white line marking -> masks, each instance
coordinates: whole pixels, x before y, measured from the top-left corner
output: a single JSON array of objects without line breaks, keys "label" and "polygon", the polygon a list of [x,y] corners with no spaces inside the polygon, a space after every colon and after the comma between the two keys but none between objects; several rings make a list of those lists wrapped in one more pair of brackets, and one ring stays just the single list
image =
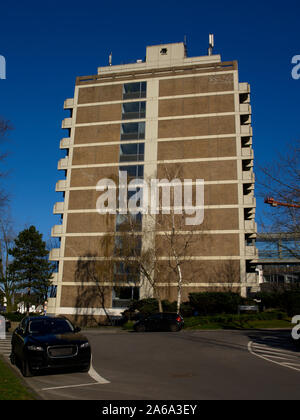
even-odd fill
[{"label": "white line marking", "polygon": [[282,350],[281,352],[265,349],[261,349],[257,348],[254,346],[252,346],[255,351],[261,353],[269,353],[275,356],[276,355],[284,355],[286,357],[292,357],[299,360],[300,363],[300,361],[299,357],[291,355],[291,354],[283,352]]},{"label": "white line marking", "polygon": [[298,357],[299,359],[299,355],[294,352],[293,352],[289,350],[280,349],[270,348],[270,346],[262,346],[258,345],[255,343],[254,342],[252,347],[258,350],[259,351],[268,351],[280,354],[281,353],[287,355],[293,356],[294,357]]},{"label": "white line marking", "polygon": [[92,362],[92,356],[91,359],[91,363],[90,368],[88,372],[89,376],[96,381],[96,382],[84,384],[72,385],[60,386],[54,387],[50,387],[41,389],[41,391],[46,391],[51,390],[62,389],[80,387],[87,386],[107,384],[111,382],[102,377],[97,373],[93,367]]},{"label": "white line marking", "polygon": [[91,358],[91,363],[90,368],[88,372],[88,373],[92,379],[93,378],[97,383],[101,384],[105,384],[110,383],[109,381],[102,377],[97,373],[93,367],[92,362],[92,355]]},{"label": "white line marking", "polygon": [[255,356],[263,359],[269,362],[276,364],[280,366],[285,367],[298,371],[300,371],[300,367],[299,369],[289,366],[288,366],[283,363],[278,362],[271,360],[268,358],[263,356],[256,353],[252,350],[251,346],[253,343],[251,340],[248,344],[248,349],[251,354]]},{"label": "white line marking", "polygon": [[42,388],[41,391],[45,391],[52,390],[61,389],[70,388],[81,387],[95,385],[100,385],[100,383],[95,382],[93,383],[82,384],[74,385],[60,386],[56,387]]}]

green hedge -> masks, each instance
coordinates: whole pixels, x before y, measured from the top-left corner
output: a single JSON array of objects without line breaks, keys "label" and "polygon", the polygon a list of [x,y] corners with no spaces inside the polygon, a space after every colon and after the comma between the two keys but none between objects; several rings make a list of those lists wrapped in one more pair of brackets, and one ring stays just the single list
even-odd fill
[{"label": "green hedge", "polygon": [[265,292],[257,293],[256,297],[261,300],[261,306],[267,309],[277,309],[286,312],[289,316],[300,315],[300,291],[296,290],[288,290],[290,291],[276,292],[268,292],[270,293]]},{"label": "green hedge", "polygon": [[199,325],[218,324],[224,325],[237,322],[238,323],[245,323],[249,321],[274,320],[282,320],[287,318],[287,314],[283,312],[273,311],[274,312],[269,312],[253,314],[244,314],[240,315],[234,314],[229,314],[209,316],[196,316],[185,319],[185,327],[191,327]]},{"label": "green hedge", "polygon": [[[238,305],[246,304],[252,304],[249,300],[241,297],[238,293],[226,292],[206,292],[202,293],[189,293],[189,302],[183,302],[180,308],[180,312],[183,317],[188,317],[192,316],[196,313],[199,315],[230,314],[238,312]],[[138,311],[145,316],[159,311],[158,302],[154,297],[137,301],[132,301],[127,312],[130,319],[130,314],[134,313],[134,311]],[[177,312],[177,303],[163,300],[162,305],[164,312]]]},{"label": "green hedge", "polygon": [[[228,292],[204,292],[200,293],[189,293],[189,303],[193,310],[200,315],[228,314],[237,313],[239,304],[240,306],[246,303],[245,298],[242,298],[238,293]],[[249,301],[247,299],[247,304]]]},{"label": "green hedge", "polygon": [[[10,312],[6,313],[0,313],[0,315],[4,316],[6,318],[12,322],[21,322],[21,321],[26,315],[27,314],[23,314],[16,312]],[[34,313],[30,313],[30,316],[35,316],[38,314]]]}]

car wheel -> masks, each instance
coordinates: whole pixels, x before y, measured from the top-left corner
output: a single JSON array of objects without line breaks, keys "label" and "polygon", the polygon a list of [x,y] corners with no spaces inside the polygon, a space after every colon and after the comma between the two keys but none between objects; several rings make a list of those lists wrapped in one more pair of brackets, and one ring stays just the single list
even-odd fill
[{"label": "car wheel", "polygon": [[146,330],[145,325],[141,324],[142,325],[139,325],[135,328],[136,332],[145,332]]},{"label": "car wheel", "polygon": [[23,376],[26,377],[32,377],[33,375],[30,369],[28,361],[25,359],[22,360],[21,371]]}]

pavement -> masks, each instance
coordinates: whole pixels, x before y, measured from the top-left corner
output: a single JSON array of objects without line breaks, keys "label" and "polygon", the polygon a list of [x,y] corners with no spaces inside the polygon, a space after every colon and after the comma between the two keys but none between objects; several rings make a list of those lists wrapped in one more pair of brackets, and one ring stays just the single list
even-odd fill
[{"label": "pavement", "polygon": [[[191,331],[185,330],[174,333],[165,332],[137,333],[115,330],[95,330],[84,331],[92,346],[92,367],[88,373],[66,372],[56,372],[52,375],[42,374],[26,379],[27,384],[43,399],[52,400],[217,400],[279,400],[300,400],[300,352],[291,339],[289,330],[267,330],[233,331],[229,330],[207,331]],[[0,343],[0,354],[3,350],[6,357],[9,351],[6,343]]]}]

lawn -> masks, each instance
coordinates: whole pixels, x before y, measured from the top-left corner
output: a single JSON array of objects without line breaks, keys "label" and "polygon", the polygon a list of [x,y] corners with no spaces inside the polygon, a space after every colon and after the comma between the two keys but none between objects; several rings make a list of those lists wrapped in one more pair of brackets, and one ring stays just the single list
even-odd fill
[{"label": "lawn", "polygon": [[22,381],[16,374],[7,364],[1,357],[0,360],[0,400],[34,400],[36,399],[32,392],[24,385],[23,385]]},{"label": "lawn", "polygon": [[213,322],[201,323],[190,325],[189,324],[185,325],[185,329],[190,330],[201,329],[199,330],[216,329],[258,329],[269,328],[273,329],[278,328],[291,328],[291,322],[288,320],[253,320],[248,321],[242,321],[220,322]]}]

